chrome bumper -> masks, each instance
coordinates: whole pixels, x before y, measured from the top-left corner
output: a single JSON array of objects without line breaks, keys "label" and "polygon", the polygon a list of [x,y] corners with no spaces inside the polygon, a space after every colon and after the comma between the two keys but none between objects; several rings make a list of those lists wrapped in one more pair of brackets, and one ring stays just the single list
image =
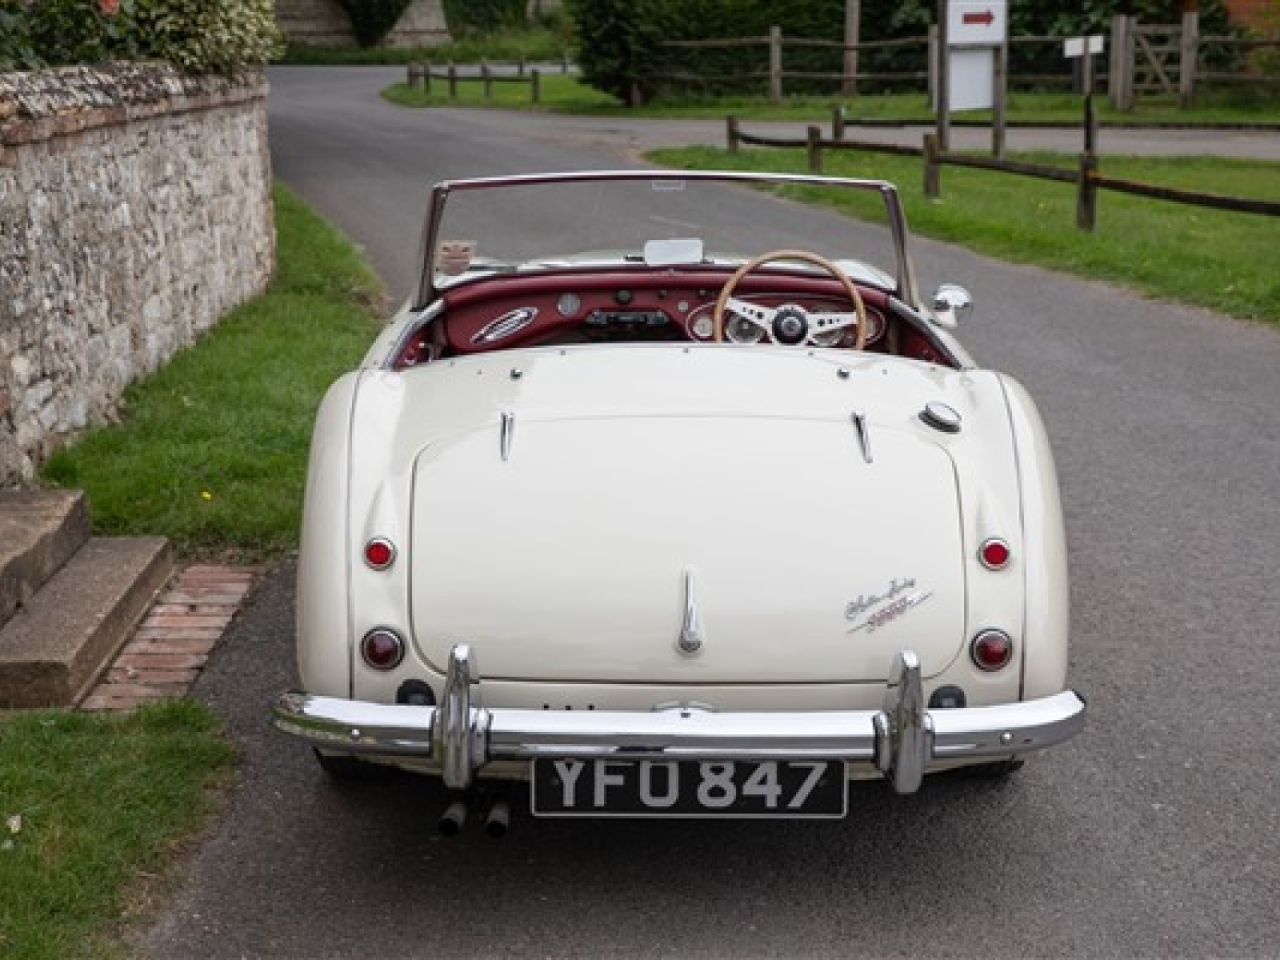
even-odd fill
[{"label": "chrome bumper", "polygon": [[554,758],[779,759],[822,758],[875,764],[899,794],[915,793],[927,769],[948,762],[1007,758],[1063,742],[1084,728],[1085,701],[1072,690],[1041,699],[997,706],[936,710],[925,709],[918,656],[910,650],[895,654],[882,710],[715,713],[688,707],[646,713],[609,711],[567,712],[483,707],[480,702],[480,678],[470,646],[460,643],[452,651],[442,696],[438,706],[385,705],[291,692],[279,696],[272,709],[273,725],[324,750],[420,758],[438,763],[446,786],[461,791],[471,786],[479,769],[491,761]]}]

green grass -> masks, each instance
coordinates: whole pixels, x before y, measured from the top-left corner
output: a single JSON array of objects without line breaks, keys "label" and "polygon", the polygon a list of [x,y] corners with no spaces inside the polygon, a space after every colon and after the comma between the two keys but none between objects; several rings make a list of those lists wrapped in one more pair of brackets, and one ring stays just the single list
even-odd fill
[{"label": "green grass", "polygon": [[483,81],[474,77],[458,78],[456,98],[450,98],[448,80],[433,78],[431,93],[411,88],[405,83],[398,83],[382,90],[382,96],[391,103],[407,107],[487,106],[508,109],[544,110],[561,113],[588,114],[610,112],[616,103],[614,99],[581,83],[574,75],[551,72],[540,75],[540,104],[532,103],[531,82],[496,82],[492,84],[491,98],[485,99]]},{"label": "green grass", "polygon": [[[612,112],[638,116],[695,117],[720,120],[730,113],[746,120],[829,123],[833,109],[842,108],[848,123],[933,123],[936,117],[924,92],[845,97],[837,95],[825,96],[789,97],[779,104],[770,104],[764,97],[694,98],[678,103],[659,103],[632,111],[618,106]],[[1094,99],[1100,123],[1132,125],[1280,124],[1280,96],[1258,103],[1209,100],[1186,111],[1180,110],[1169,100],[1148,99],[1130,113],[1113,110],[1102,95]],[[1010,94],[1005,120],[1011,124],[1081,125],[1083,118],[1083,98],[1076,94],[1023,92]],[[953,123],[991,124],[992,111],[967,111],[953,114]]]},{"label": "green grass", "polygon": [[65,960],[124,956],[116,942],[121,924],[128,921],[148,888],[164,876],[177,839],[199,828],[217,810],[221,787],[229,776],[233,751],[210,712],[187,701],[171,701],[127,714],[104,715],[41,710],[0,716],[0,955],[10,960]]},{"label": "green grass", "polygon": [[109,535],[160,534],[171,538],[182,557],[253,562],[281,554],[296,545],[307,450],[314,413],[326,385],[357,362],[375,334],[371,308],[381,300],[379,283],[348,241],[281,188],[275,194],[280,268],[267,293],[229,315],[193,350],[184,351],[156,375],[131,387],[122,399],[120,424],[94,430],[46,463],[42,476],[47,485],[81,488],[89,494],[95,531]]},{"label": "green grass", "polygon": [[[1124,285],[1148,295],[1193,304],[1244,318],[1280,323],[1280,275],[1274,252],[1280,248],[1280,223],[1273,217],[1212,210],[1100,191],[1096,231],[1088,233],[1075,228],[1075,186],[992,172],[944,166],[942,173],[942,199],[933,203],[924,197],[922,163],[919,159],[843,151],[824,153],[824,172],[835,175],[888,179],[900,185],[909,222],[916,233],[954,242],[1003,260],[1033,264]],[[1191,190],[1280,201],[1280,163],[1206,158],[1105,157],[1101,172],[1111,176]],[[693,147],[655,152],[650,159],[670,167],[807,172],[804,150],[744,150],[733,156],[720,149]],[[1023,154],[1016,158],[1071,168],[1075,158],[1042,154]],[[833,203],[832,196],[818,190],[805,197],[816,202]],[[869,216],[870,209],[847,209],[854,216]]]},{"label": "green grass", "polygon": [[[406,107],[471,106],[487,105],[589,115],[723,120],[730,113],[745,121],[782,121],[830,124],[833,110],[842,109],[849,124],[932,123],[936,120],[926,93],[898,93],[851,97],[837,95],[786,97],[782,103],[772,105],[764,96],[687,97],[677,101],[662,101],[639,108],[628,108],[613,97],[585,85],[573,74],[543,73],[541,102],[536,108],[530,101],[528,85],[495,83],[493,100],[486,104],[480,80],[459,80],[457,100],[449,99],[447,81],[433,78],[431,95],[400,82],[382,92],[389,101]],[[1267,91],[1262,95],[1237,92],[1207,92],[1193,108],[1181,111],[1172,99],[1147,98],[1132,112],[1115,111],[1102,95],[1094,99],[1099,122],[1105,125],[1247,126],[1268,125],[1280,128],[1280,92]],[[1069,93],[1011,93],[1005,120],[1011,124],[1081,125],[1083,121],[1083,98]],[[968,111],[953,115],[953,123],[991,124],[991,111]],[[439,75],[445,68],[445,60],[433,59],[433,70]]]}]

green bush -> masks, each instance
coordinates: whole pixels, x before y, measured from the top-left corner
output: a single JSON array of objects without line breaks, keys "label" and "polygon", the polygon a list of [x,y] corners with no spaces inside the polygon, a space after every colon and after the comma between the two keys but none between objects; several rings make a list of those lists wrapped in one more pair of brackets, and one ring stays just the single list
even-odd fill
[{"label": "green bush", "polygon": [[97,0],[65,0],[36,4],[28,0],[0,0],[0,69],[35,69],[45,65],[97,62],[108,59],[130,59],[134,49],[132,21],[128,14],[105,12]]},{"label": "green bush", "polygon": [[244,67],[261,66],[283,51],[282,38],[275,20],[273,0],[38,0],[0,0],[0,69],[26,69],[117,60],[167,60],[192,73],[229,73]]},{"label": "green bush", "polygon": [[411,0],[339,0],[350,21],[358,44],[362,47],[369,47],[377,45],[397,23]]},{"label": "green bush", "polygon": [[630,106],[641,106],[656,93],[661,55],[658,43],[667,38],[661,26],[670,5],[663,0],[566,0],[566,8],[575,21],[578,46],[576,57],[583,81],[592,87],[615,97]]},{"label": "green bush", "polygon": [[27,17],[12,8],[4,0],[0,0],[0,72],[19,70],[34,69],[40,65],[41,61],[35,50],[30,35],[30,25]]}]

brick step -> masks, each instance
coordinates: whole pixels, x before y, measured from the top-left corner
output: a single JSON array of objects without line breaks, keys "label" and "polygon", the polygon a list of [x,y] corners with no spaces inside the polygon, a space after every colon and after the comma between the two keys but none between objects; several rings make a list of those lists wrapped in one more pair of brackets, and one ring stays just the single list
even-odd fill
[{"label": "brick step", "polygon": [[0,626],[5,623],[88,541],[90,534],[90,516],[84,492],[77,490],[0,490]]},{"label": "brick step", "polygon": [[113,658],[173,572],[173,555],[167,540],[160,538],[91,538],[0,630],[0,708],[25,708],[77,704]]}]

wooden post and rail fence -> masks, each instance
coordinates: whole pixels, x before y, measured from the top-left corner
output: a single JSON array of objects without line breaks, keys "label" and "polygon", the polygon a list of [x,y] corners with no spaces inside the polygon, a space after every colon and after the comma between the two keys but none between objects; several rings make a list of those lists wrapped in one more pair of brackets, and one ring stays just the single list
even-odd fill
[{"label": "wooden post and rail fence", "polygon": [[[730,74],[706,74],[681,71],[660,72],[654,78],[668,83],[688,85],[763,85],[771,102],[783,101],[786,81],[827,81],[840,84],[842,92],[856,94],[859,81],[925,83],[934,90],[938,59],[937,25],[925,36],[847,44],[837,41],[785,37],[780,26],[773,26],[767,36],[697,40],[670,40],[659,43],[659,48],[687,52],[767,47],[769,68]],[[1124,111],[1133,109],[1139,96],[1155,94],[1176,96],[1181,107],[1190,107],[1198,84],[1247,83],[1280,87],[1280,78],[1253,74],[1210,72],[1201,66],[1206,50],[1214,48],[1243,52],[1266,48],[1280,48],[1280,39],[1251,39],[1201,36],[1198,13],[1186,13],[1179,25],[1142,25],[1133,16],[1117,15],[1112,20],[1107,73],[1099,78],[1106,86],[1112,105]],[[838,49],[846,55],[890,49],[920,49],[925,69],[884,72],[832,72],[788,70],[783,67],[786,49]],[[1068,71],[1058,74],[1019,75],[1008,79],[1039,85],[1080,85],[1080,78]],[[1060,49],[1065,38],[1053,36],[1009,37],[1010,46],[1051,46]]]},{"label": "wooden post and rail fence", "polygon": [[842,112],[838,108],[832,112],[832,137],[824,139],[820,126],[809,126],[804,139],[758,136],[744,132],[738,119],[732,115],[726,118],[727,151],[732,154],[745,145],[806,150],[809,172],[818,175],[823,173],[823,154],[828,151],[857,151],[923,158],[924,194],[930,199],[941,198],[941,171],[944,166],[967,167],[1073,184],[1077,186],[1076,227],[1091,232],[1096,224],[1098,192],[1105,190],[1197,206],[1280,218],[1280,202],[1223,196],[1169,188],[1156,185],[1108,177],[1100,173],[1100,159],[1096,153],[1097,123],[1091,96],[1085,98],[1085,146],[1076,169],[941,151],[935,132],[925,134],[922,147],[846,139]]},{"label": "wooden post and rail fence", "polygon": [[[493,99],[495,84],[524,84],[530,87],[530,102],[541,103],[542,70],[530,68],[523,59],[512,64],[496,65],[482,60],[477,67],[461,71],[456,63],[448,62],[443,69],[435,69],[429,61],[410,63],[407,68],[407,86],[431,96],[433,89],[433,81],[443,81],[449,100],[459,99],[459,84],[479,82],[483,87],[483,100],[488,101]],[[560,72],[569,73],[569,62],[567,53],[560,62]]]}]

